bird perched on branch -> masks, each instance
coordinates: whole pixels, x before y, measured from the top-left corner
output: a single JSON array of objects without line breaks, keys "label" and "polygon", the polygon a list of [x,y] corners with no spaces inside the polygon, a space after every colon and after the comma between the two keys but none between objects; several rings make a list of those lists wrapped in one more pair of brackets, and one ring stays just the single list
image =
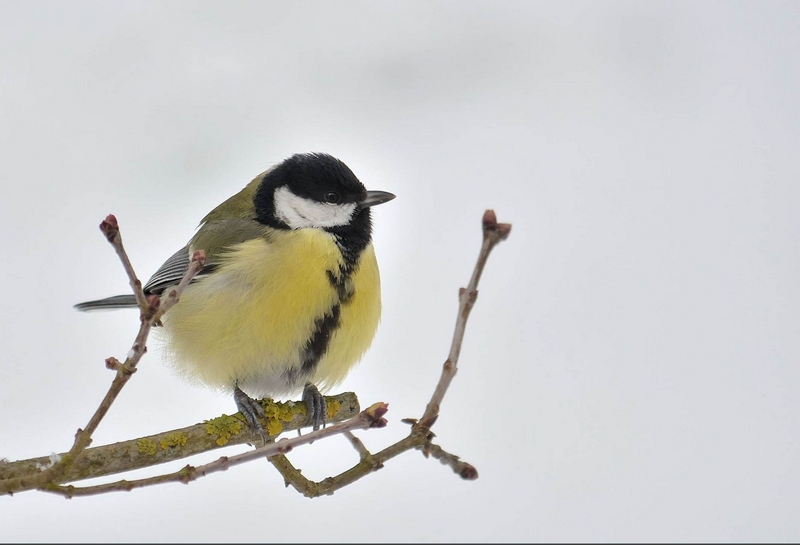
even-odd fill
[{"label": "bird perched on branch", "polygon": [[[246,187],[207,214],[189,243],[167,260],[144,286],[145,295],[165,295],[183,278],[195,250],[205,250],[206,266],[181,295],[180,302],[162,317],[167,351],[180,373],[203,384],[232,391],[236,403],[251,428],[264,436],[264,430],[257,418],[265,413],[254,397],[293,395],[301,390],[314,430],[325,423],[327,414],[324,399],[316,386],[328,387],[340,382],[371,344],[381,312],[379,271],[371,238],[371,208],[396,198],[391,192],[369,191],[343,162],[325,153],[296,154],[257,176]],[[78,310],[129,308],[138,306],[132,293],[75,305]]]}]

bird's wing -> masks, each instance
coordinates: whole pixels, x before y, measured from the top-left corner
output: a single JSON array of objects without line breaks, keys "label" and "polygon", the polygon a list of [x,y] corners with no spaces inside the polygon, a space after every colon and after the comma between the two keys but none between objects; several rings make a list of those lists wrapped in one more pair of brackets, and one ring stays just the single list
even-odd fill
[{"label": "bird's wing", "polygon": [[176,252],[169,258],[164,263],[154,274],[148,281],[144,287],[145,293],[160,295],[166,288],[178,284],[188,269],[190,264],[189,249],[185,246]]},{"label": "bird's wing", "polygon": [[161,295],[165,289],[178,284],[188,269],[190,264],[191,254],[197,250],[203,250],[207,256],[204,267],[195,278],[195,280],[213,273],[219,265],[221,256],[232,247],[238,244],[257,237],[268,237],[270,228],[250,219],[235,218],[204,223],[189,243],[166,260],[162,266],[157,270],[144,287],[145,292]]}]

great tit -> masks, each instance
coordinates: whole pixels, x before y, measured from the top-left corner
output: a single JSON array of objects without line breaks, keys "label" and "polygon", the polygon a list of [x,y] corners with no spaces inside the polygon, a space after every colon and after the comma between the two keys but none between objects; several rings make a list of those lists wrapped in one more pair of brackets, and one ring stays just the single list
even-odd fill
[{"label": "great tit", "polygon": [[[318,387],[329,387],[339,383],[370,346],[381,314],[379,271],[371,238],[371,207],[395,199],[395,195],[382,191],[368,191],[344,162],[324,153],[296,154],[258,175],[243,189],[208,213],[187,245],[170,257],[144,286],[144,294],[166,295],[184,275],[195,250],[205,250],[206,265],[162,319],[166,355],[180,373],[196,382],[233,392],[236,404],[252,430],[265,436],[257,417],[264,412],[253,397],[291,396],[301,391],[308,410],[308,421],[316,429],[326,422],[326,406]],[[136,307],[134,295],[121,295],[74,305],[79,311]]]}]

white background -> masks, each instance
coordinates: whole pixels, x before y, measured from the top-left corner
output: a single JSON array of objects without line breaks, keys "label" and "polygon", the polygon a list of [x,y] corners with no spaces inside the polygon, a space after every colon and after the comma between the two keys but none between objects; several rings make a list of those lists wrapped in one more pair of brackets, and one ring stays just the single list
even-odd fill
[{"label": "white background", "polygon": [[[468,281],[480,242],[480,217],[487,207],[514,226],[512,235],[490,258],[463,348],[460,368],[435,429],[438,443],[478,467],[480,479],[467,483],[414,451],[394,460],[378,473],[329,497],[309,501],[288,488],[265,461],[197,481],[71,501],[36,491],[0,498],[0,541],[671,541],[795,541],[800,539],[800,418],[798,414],[798,198],[800,194],[800,5],[795,2],[0,2],[0,281],[3,287],[0,345],[0,456],[14,460],[66,450],[98,404],[112,378],[103,358],[126,355],[138,326],[135,311],[80,315],[72,304],[128,291],[124,272],[96,226],[108,212],[117,214],[134,266],[144,279],[188,239],[202,216],[258,173],[297,151],[325,151],[345,161],[369,188],[393,191],[399,198],[375,210],[375,241],[384,282],[384,316],[372,349],[339,390],[356,390],[364,406],[379,400],[390,403],[389,428],[360,435],[375,451],[407,433],[399,419],[421,415],[448,351],[460,287]],[[192,386],[171,375],[155,343],[97,433],[97,445],[192,424],[234,409],[230,396]],[[308,477],[320,479],[355,463],[355,451],[338,437],[293,454]]]}]

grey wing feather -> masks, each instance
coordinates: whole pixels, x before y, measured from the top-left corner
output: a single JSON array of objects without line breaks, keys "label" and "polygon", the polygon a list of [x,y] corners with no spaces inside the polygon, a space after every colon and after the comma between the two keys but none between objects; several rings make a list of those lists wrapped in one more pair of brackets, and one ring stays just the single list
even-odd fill
[{"label": "grey wing feather", "polygon": [[[152,294],[161,295],[165,289],[177,285],[183,277],[190,265],[187,245],[173,255],[160,267],[143,288],[146,294]],[[133,308],[137,306],[134,295],[120,295],[98,300],[80,303],[74,306],[78,310],[85,311],[128,308]],[[212,271],[214,267],[207,264],[201,272],[195,279]]]},{"label": "grey wing feather", "polygon": [[125,308],[134,308],[137,306],[135,298],[133,294],[127,295],[120,295],[98,300],[85,302],[74,305],[77,310],[85,311],[98,310],[109,310]]},{"label": "grey wing feather", "polygon": [[[191,261],[189,254],[188,244],[170,257],[154,274],[143,288],[146,294],[154,294],[161,295],[165,289],[177,285],[183,277],[189,268]],[[194,278],[192,282],[213,272],[216,267],[214,263],[206,262],[204,267]]]},{"label": "grey wing feather", "polygon": [[144,287],[145,293],[154,293],[160,295],[166,288],[178,284],[188,269],[190,264],[190,259],[188,253],[188,246],[185,246],[165,261],[163,265],[157,270]]}]

